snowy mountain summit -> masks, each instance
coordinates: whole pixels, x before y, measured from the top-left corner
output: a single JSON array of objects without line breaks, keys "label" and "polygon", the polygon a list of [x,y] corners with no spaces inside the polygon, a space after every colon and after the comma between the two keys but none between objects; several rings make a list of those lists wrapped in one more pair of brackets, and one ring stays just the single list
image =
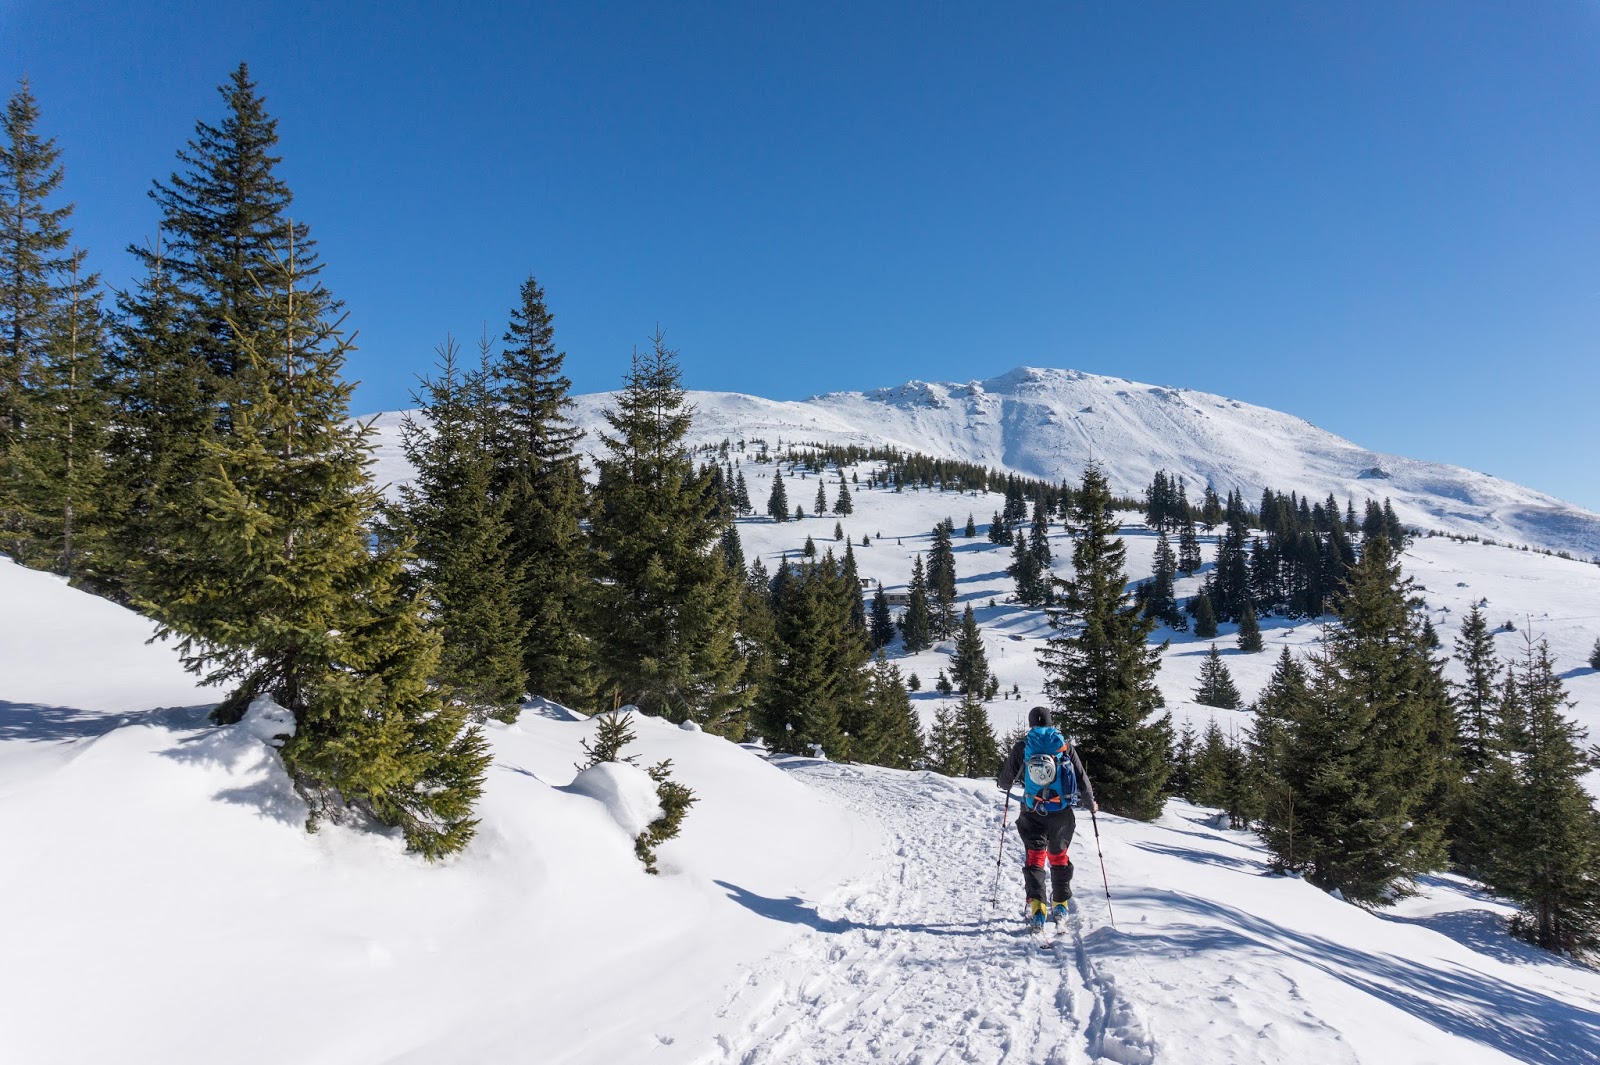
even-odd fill
[{"label": "snowy mountain summit", "polygon": [[[1584,558],[1600,555],[1600,515],[1540,492],[1476,471],[1368,450],[1289,414],[1198,391],[1152,385],[1072,370],[1022,367],[991,379],[960,384],[915,382],[864,392],[832,392],[797,401],[776,401],[737,393],[690,392],[696,415],[691,440],[700,443],[731,439],[883,446],[993,466],[1029,476],[1076,480],[1089,460],[1099,460],[1117,493],[1138,496],[1162,468],[1185,479],[1194,502],[1208,483],[1221,494],[1238,487],[1252,505],[1264,488],[1355,503],[1359,515],[1367,498],[1389,498],[1403,521],[1426,528],[1570,552]],[[400,413],[377,417],[383,445],[379,477],[394,482],[410,477],[397,448]],[[589,432],[587,447],[594,448],[612,392],[575,397],[575,420]]]}]

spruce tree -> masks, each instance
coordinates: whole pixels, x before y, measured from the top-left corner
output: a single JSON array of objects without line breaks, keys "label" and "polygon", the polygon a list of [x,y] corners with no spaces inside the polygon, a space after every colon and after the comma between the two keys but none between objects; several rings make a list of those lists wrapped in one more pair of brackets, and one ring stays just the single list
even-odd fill
[{"label": "spruce tree", "polygon": [[1143,599],[1143,612],[1145,617],[1160,621],[1179,631],[1187,630],[1187,622],[1177,605],[1174,590],[1174,585],[1177,569],[1177,561],[1165,533],[1159,533],[1154,558],[1154,573],[1151,582],[1147,585]]},{"label": "spruce tree", "polygon": [[826,485],[819,479],[814,507],[815,515],[820,517],[827,512]]},{"label": "spruce tree", "polygon": [[747,482],[742,468],[737,471],[734,486],[734,501],[737,512],[741,516],[748,516],[753,510]]},{"label": "spruce tree", "polygon": [[955,724],[959,737],[960,757],[960,775],[972,778],[994,777],[997,773],[1001,759],[999,747],[980,694],[975,691],[964,693],[956,713]]},{"label": "spruce tree", "polygon": [[226,110],[220,125],[196,122],[194,138],[177,154],[180,167],[165,184],[156,181],[149,193],[160,211],[164,246],[158,250],[131,244],[129,251],[149,268],[157,255],[170,280],[183,329],[176,335],[195,346],[196,361],[208,367],[203,385],[211,414],[225,431],[231,424],[232,382],[242,362],[244,340],[275,326],[272,314],[282,298],[280,256],[293,245],[296,276],[305,280],[296,296],[307,320],[334,321],[341,306],[315,281],[321,269],[307,225],[289,220],[293,194],[276,170],[281,159],[272,153],[278,142],[277,124],[242,62],[219,89]]},{"label": "spruce tree", "polygon": [[70,256],[71,282],[48,343],[30,375],[27,402],[28,416],[11,441],[9,453],[0,464],[14,494],[13,535],[0,536],[0,540],[22,564],[46,568],[97,590],[118,586],[108,551],[106,527],[115,517],[103,509],[107,503],[106,448],[111,428],[113,401],[103,359],[104,335],[95,278],[81,276],[82,251]]},{"label": "spruce tree", "polygon": [[236,687],[215,713],[220,721],[236,720],[256,695],[268,695],[294,714],[297,729],[280,750],[286,769],[311,810],[308,828],[353,809],[403,830],[410,848],[431,858],[462,848],[475,830],[471,813],[489,759],[484,740],[465,709],[433,684],[440,641],[424,628],[420,603],[402,593],[403,551],[368,546],[380,502],[365,473],[373,451],[369,430],[348,422],[349,385],[338,376],[350,345],[334,325],[313,315],[332,301],[311,287],[304,302],[295,297],[312,281],[300,275],[292,246],[262,289],[283,294],[261,329],[236,333],[242,359],[232,403],[232,433],[209,445],[196,492],[203,512],[193,515],[194,532],[161,563],[183,568],[182,582],[159,582],[183,592],[148,604],[164,633],[176,634],[188,668]]},{"label": "spruce tree", "polygon": [[1597,638],[1588,658],[1588,663],[1591,669],[1600,670],[1600,638]]},{"label": "spruce tree", "polygon": [[788,521],[790,517],[786,491],[783,483],[781,471],[775,467],[773,473],[773,480],[766,511],[775,522],[782,523]]},{"label": "spruce tree", "polygon": [[955,604],[956,600],[956,570],[951,536],[953,525],[947,520],[938,524],[933,531],[933,543],[929,556],[927,576],[931,628],[935,639],[948,639],[954,635],[956,624]]},{"label": "spruce tree", "polygon": [[179,335],[182,330],[173,288],[159,253],[150,260],[147,274],[132,291],[118,294],[107,357],[112,406],[112,427],[107,439],[106,509],[117,516],[108,526],[108,594],[122,601],[159,594],[149,581],[148,566],[184,538],[197,505],[192,502],[194,475],[214,428],[201,387],[206,367],[198,361],[197,345]]},{"label": "spruce tree", "polygon": [[1036,555],[1031,551],[1026,537],[1017,536],[1013,545],[1012,562],[1007,568],[1007,573],[1015,581],[1017,600],[1026,606],[1035,607],[1042,605],[1045,599],[1046,578],[1040,569]]},{"label": "spruce tree", "polygon": [[1465,679],[1455,685],[1462,767],[1468,781],[1472,780],[1488,762],[1493,739],[1499,692],[1499,679],[1502,669],[1486,619],[1475,603],[1465,617],[1455,643],[1456,656],[1465,672]]},{"label": "spruce tree", "polygon": [[564,705],[580,707],[591,704],[595,694],[595,666],[584,615],[589,602],[591,554],[581,524],[587,515],[582,464],[576,448],[583,434],[569,418],[571,381],[563,373],[565,354],[555,347],[553,318],[541,286],[531,275],[522,283],[488,385],[494,418],[491,427],[496,455],[493,483],[494,496],[505,506],[510,525],[508,575],[516,580],[515,600],[525,638],[522,645],[522,666],[529,691]]},{"label": "spruce tree", "polygon": [[1171,761],[1173,767],[1167,783],[1169,794],[1178,795],[1192,802],[1194,783],[1193,773],[1197,747],[1197,737],[1191,722],[1185,718],[1176,735]]},{"label": "spruce tree", "polygon": [[957,635],[951,670],[953,680],[958,690],[964,693],[982,693],[990,677],[984,644],[972,607],[968,605],[964,611],[961,628]]},{"label": "spruce tree", "polygon": [[1218,634],[1218,625],[1210,596],[1203,591],[1191,601],[1195,621],[1194,632],[1199,639],[1214,639]]},{"label": "spruce tree", "polygon": [[965,538],[970,539],[976,537],[976,528],[974,515],[970,512],[964,529],[963,534]]},{"label": "spruce tree", "polygon": [[956,714],[948,705],[942,703],[935,713],[934,723],[929,736],[927,759],[927,768],[934,772],[953,777],[964,775],[966,767],[964,736]]},{"label": "spruce tree", "polygon": [[55,140],[38,134],[38,104],[26,79],[0,113],[0,547],[25,565],[49,568],[68,577],[82,578],[104,568],[101,549],[103,528],[95,509],[103,494],[103,450],[111,406],[102,367],[102,340],[97,278],[84,270],[85,252],[70,249],[72,232],[67,224],[76,205],[55,202],[65,177]]},{"label": "spruce tree", "polygon": [[899,769],[914,769],[926,758],[926,744],[918,717],[911,703],[905,680],[898,669],[880,652],[875,658],[868,682],[865,725],[855,747],[857,760]]},{"label": "spruce tree", "polygon": [[1195,701],[1203,705],[1225,709],[1237,709],[1240,705],[1240,696],[1214,642],[1201,668],[1199,685],[1194,692]]},{"label": "spruce tree", "polygon": [[1253,605],[1247,604],[1243,614],[1240,619],[1237,635],[1237,643],[1240,649],[1248,653],[1256,653],[1264,650],[1264,643]]},{"label": "spruce tree", "polygon": [[906,654],[915,654],[932,646],[932,627],[924,568],[921,555],[917,555],[914,560],[908,596],[908,605],[899,623]]},{"label": "spruce tree", "polygon": [[1212,718],[1203,732],[1193,756],[1192,781],[1188,797],[1196,805],[1221,808],[1226,807],[1235,787],[1236,762],[1226,737],[1216,720]]},{"label": "spruce tree", "polygon": [[684,442],[692,421],[676,357],[658,328],[648,354],[635,353],[624,387],[605,416],[612,434],[601,434],[606,453],[596,462],[600,473],[591,527],[597,582],[592,592],[595,657],[605,691],[620,694],[623,701],[674,720],[692,720],[715,733],[737,736],[743,731],[743,707],[750,695],[740,684],[743,666],[735,645],[738,593],[715,546],[722,532],[706,478],[698,473]]},{"label": "spruce tree", "polygon": [[1172,739],[1170,715],[1153,716],[1165,704],[1154,679],[1165,644],[1150,647],[1146,642],[1154,627],[1129,600],[1124,567],[1125,547],[1118,534],[1105,474],[1091,464],[1074,499],[1071,519],[1073,578],[1062,582],[1061,609],[1050,616],[1053,634],[1039,657],[1047,675],[1045,688],[1063,728],[1077,740],[1102,805],[1114,812],[1146,821],[1160,814]]},{"label": "spruce tree", "polygon": [[1511,667],[1497,719],[1495,759],[1477,793],[1483,823],[1493,826],[1483,878],[1489,888],[1514,899],[1523,907],[1512,923],[1512,932],[1546,949],[1581,956],[1600,954],[1600,815],[1581,780],[1595,765],[1581,750],[1587,735],[1567,716],[1575,704],[1568,699],[1546,644],[1527,637],[1524,653]]},{"label": "spruce tree", "polygon": [[[53,202],[65,178],[54,138],[42,138],[37,129],[40,109],[26,79],[8,100],[0,124],[0,285],[0,464],[4,461],[26,418],[26,384],[58,336],[62,308],[70,301],[71,266],[75,256],[69,249],[73,235],[67,224],[76,205]],[[6,506],[5,482],[0,480],[0,507]]]},{"label": "spruce tree", "polygon": [[894,638],[896,631],[894,623],[883,587],[880,582],[874,594],[870,613],[869,632],[871,643],[874,650],[886,647]]},{"label": "spruce tree", "polygon": [[514,721],[528,687],[522,653],[528,626],[521,613],[518,593],[522,572],[508,550],[512,533],[507,502],[492,493],[496,455],[490,430],[495,417],[486,371],[462,373],[454,340],[449,338],[438,348],[437,377],[425,378],[412,398],[423,417],[408,416],[402,426],[402,447],[417,477],[399,489],[401,505],[398,526],[411,543],[433,627],[442,640],[437,678],[454,697],[478,714]]},{"label": "spruce tree", "polygon": [[1278,778],[1293,791],[1268,805],[1266,841],[1280,867],[1302,871],[1311,882],[1362,903],[1377,904],[1409,890],[1409,882],[1442,862],[1442,811],[1436,809],[1441,783],[1452,769],[1454,740],[1450,710],[1439,668],[1420,641],[1420,626],[1409,610],[1409,588],[1385,536],[1370,540],[1336,603],[1340,624],[1329,633],[1325,653],[1314,657],[1308,696],[1284,723]]},{"label": "spruce tree", "polygon": [[1191,575],[1203,565],[1203,558],[1193,518],[1192,516],[1186,516],[1180,529],[1177,560],[1177,570],[1185,575]]},{"label": "spruce tree", "polygon": [[837,514],[844,516],[848,516],[853,513],[853,502],[848,485],[841,480],[834,509]]},{"label": "spruce tree", "polygon": [[1009,529],[998,510],[992,516],[988,532],[988,538],[991,543],[999,545],[1012,543]]}]

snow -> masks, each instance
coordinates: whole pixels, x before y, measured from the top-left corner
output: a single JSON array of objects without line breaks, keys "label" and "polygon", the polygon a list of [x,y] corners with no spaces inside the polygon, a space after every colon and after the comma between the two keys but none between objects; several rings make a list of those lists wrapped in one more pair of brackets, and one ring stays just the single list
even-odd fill
[{"label": "snow", "polygon": [[[273,746],[294,723],[269,700],[256,700],[239,726],[212,727],[205,714],[222,693],[199,686],[145,619],[0,559],[0,951],[0,1062],[337,1063],[344,1065],[557,1062],[1188,1062],[1537,1062],[1600,1062],[1600,974],[1535,950],[1505,934],[1509,906],[1455,876],[1426,877],[1417,896],[1375,914],[1270,872],[1260,843],[1212,811],[1173,801],[1153,824],[1098,817],[1111,905],[1086,816],[1073,845],[1077,914],[1047,950],[1018,935],[1020,851],[993,784],[802,758],[766,759],[758,750],[635,714],[639,766],[672,758],[675,777],[697,792],[680,837],[660,847],[661,877],[644,874],[631,845],[655,791],[633,765],[576,773],[597,723],[540,699],[514,725],[488,724],[492,755],[477,838],[464,854],[431,866],[407,855],[394,835],[325,824],[315,835]],[[853,516],[738,523],[746,553],[773,568],[810,535],[826,550],[837,520],[851,539],[862,576],[902,590],[937,521],[977,516],[978,538],[955,537],[959,598],[974,607],[1000,687],[1022,695],[988,704],[997,732],[1015,729],[1043,693],[1036,652],[1050,632],[1041,612],[1010,603],[1009,551],[982,538],[999,497],[855,486]],[[1585,662],[1600,629],[1600,566],[1443,537],[1415,541],[1402,556],[1447,647],[1467,607],[1485,599],[1501,652],[1514,653],[1528,631],[1548,637],[1580,721],[1600,737],[1600,678]],[[1164,631],[1160,683],[1175,720],[1244,729],[1250,714],[1197,706],[1190,695],[1210,641]],[[1320,642],[1319,622],[1263,618],[1264,654],[1239,653],[1227,624],[1216,641],[1246,701],[1255,698],[1282,646],[1304,655]],[[925,683],[914,703],[929,722],[941,699],[930,688],[950,648],[903,656],[894,659]],[[1149,573],[1155,537],[1124,514],[1130,580]],[[941,385],[889,398],[902,405],[983,401]],[[765,502],[772,465],[740,461],[754,500]],[[809,504],[816,486],[785,471],[792,498]],[[1058,574],[1070,569],[1059,525],[1051,538]],[[1100,394],[1078,405],[1118,409]],[[1005,388],[1043,387],[1018,374]]]},{"label": "snow", "polygon": [[603,762],[578,773],[569,786],[569,791],[598,800],[611,817],[630,839],[636,837],[663,814],[655,783],[644,770],[630,764],[614,762]]},{"label": "snow", "polygon": [[[1600,556],[1600,514],[1482,472],[1371,451],[1289,414],[1198,391],[1164,387],[1072,370],[1022,368],[988,380],[961,384],[916,382],[867,392],[835,392],[800,401],[777,401],[735,393],[690,391],[695,414],[692,442],[753,441],[880,446],[973,462],[1034,477],[1077,480],[1088,461],[1102,461],[1114,492],[1138,498],[1161,468],[1184,478],[1194,502],[1208,483],[1221,494],[1238,487],[1253,506],[1264,488],[1354,501],[1359,515],[1366,499],[1390,497],[1401,520],[1423,527],[1570,552],[1584,559]],[[375,476],[381,484],[405,483],[412,475],[398,446],[403,411],[371,417],[379,453]],[[575,396],[573,421],[589,432],[584,447],[596,449],[603,410],[615,400],[613,392]]]}]

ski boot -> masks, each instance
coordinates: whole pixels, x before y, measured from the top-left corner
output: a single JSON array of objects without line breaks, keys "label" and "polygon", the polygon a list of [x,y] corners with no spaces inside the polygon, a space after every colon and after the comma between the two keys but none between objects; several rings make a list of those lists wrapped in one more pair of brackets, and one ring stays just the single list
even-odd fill
[{"label": "ski boot", "polygon": [[1046,904],[1040,899],[1028,899],[1029,921],[1029,931],[1035,934],[1042,933],[1045,927],[1047,914]]},{"label": "ski boot", "polygon": [[1068,902],[1063,900],[1054,903],[1050,910],[1049,916],[1058,933],[1063,929],[1068,915]]}]

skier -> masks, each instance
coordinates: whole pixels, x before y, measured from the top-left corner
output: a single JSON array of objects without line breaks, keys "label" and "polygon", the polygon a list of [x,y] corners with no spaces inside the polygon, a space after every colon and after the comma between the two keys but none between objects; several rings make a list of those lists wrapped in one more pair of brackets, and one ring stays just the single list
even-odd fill
[{"label": "skier", "polygon": [[[1001,770],[997,785],[1008,794],[1019,778],[1025,787],[1016,826],[1025,848],[1024,882],[1031,930],[1043,931],[1047,914],[1059,929],[1066,917],[1073,870],[1067,850],[1076,827],[1072,804],[1079,801],[1097,812],[1092,786],[1075,749],[1050,722],[1049,710],[1039,705],[1028,711],[1029,732],[1013,746]],[[1049,895],[1051,902],[1047,909],[1046,866],[1050,869]]]}]

